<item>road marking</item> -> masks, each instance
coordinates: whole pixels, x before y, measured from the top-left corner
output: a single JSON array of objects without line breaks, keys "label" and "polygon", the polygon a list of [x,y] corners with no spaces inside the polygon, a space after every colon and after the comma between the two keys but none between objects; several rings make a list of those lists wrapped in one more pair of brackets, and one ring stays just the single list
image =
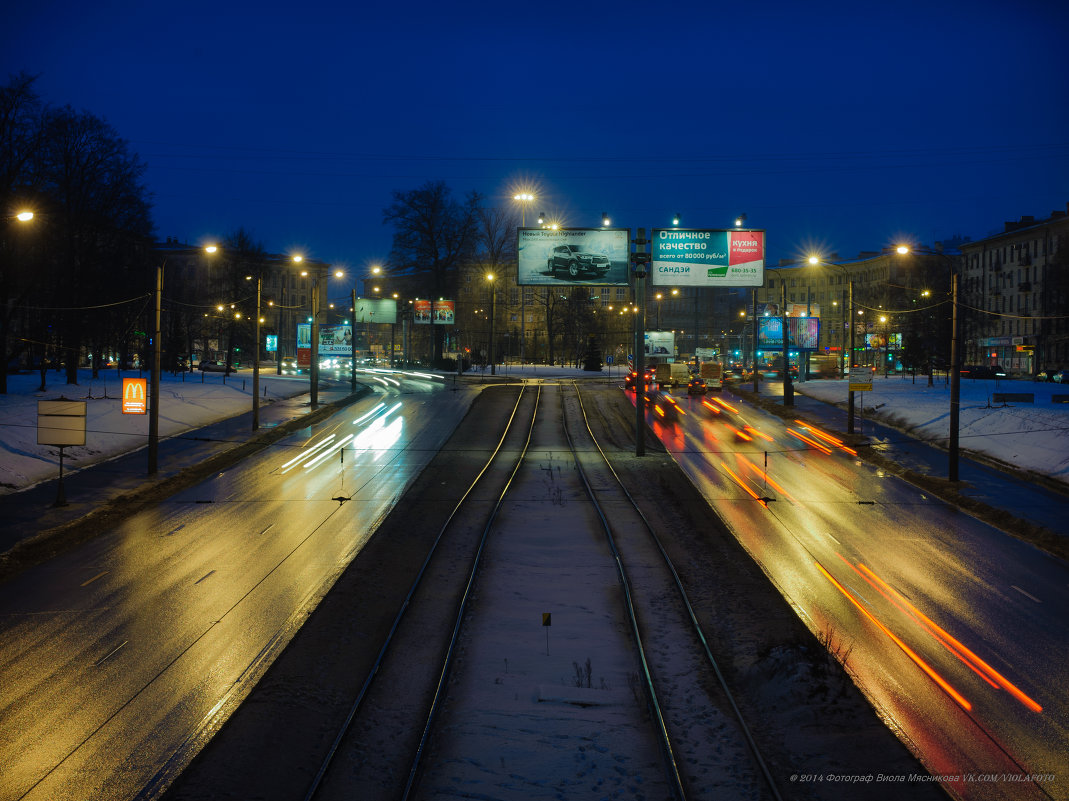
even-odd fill
[{"label": "road marking", "polygon": [[837,543],[841,545],[842,543],[829,532],[825,535]]},{"label": "road marking", "polygon": [[128,640],[123,642],[117,646],[110,652],[95,663],[94,664],[95,667],[99,667],[101,665],[109,659],[125,646],[128,642]]},{"label": "road marking", "polygon": [[195,582],[195,585],[200,583],[216,572],[215,570],[211,570],[206,574]]},{"label": "road marking", "polygon": [[1042,603],[1042,601],[1019,587],[1015,585],[1011,585],[1012,588],[1016,590],[1020,593],[1033,601],[1037,603]]},{"label": "road marking", "polygon": [[84,587],[90,584],[108,574],[109,571],[104,571],[84,582],[79,586]]}]

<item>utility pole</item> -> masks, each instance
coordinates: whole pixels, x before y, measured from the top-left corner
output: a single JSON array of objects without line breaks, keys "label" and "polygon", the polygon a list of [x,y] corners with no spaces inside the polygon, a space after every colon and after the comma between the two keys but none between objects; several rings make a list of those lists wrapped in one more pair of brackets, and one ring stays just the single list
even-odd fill
[{"label": "utility pole", "polygon": [[645,228],[639,228],[634,242],[635,250],[632,256],[635,278],[635,300],[637,309],[634,315],[634,367],[636,372],[635,385],[636,428],[635,432],[636,446],[636,456],[645,456],[645,377],[644,354],[645,300],[646,265],[650,257],[646,250]]},{"label": "utility pole", "polygon": [[152,370],[151,374],[149,432],[148,441],[148,475],[156,475],[158,468],[159,412],[161,353],[160,345],[161,333],[161,320],[162,292],[164,272],[164,262],[157,266],[154,315]]},{"label": "utility pole", "polygon": [[948,479],[956,483],[959,479],[959,434],[960,388],[959,340],[958,279],[958,275],[954,273],[951,277],[952,312],[951,359],[950,389],[949,446]]}]

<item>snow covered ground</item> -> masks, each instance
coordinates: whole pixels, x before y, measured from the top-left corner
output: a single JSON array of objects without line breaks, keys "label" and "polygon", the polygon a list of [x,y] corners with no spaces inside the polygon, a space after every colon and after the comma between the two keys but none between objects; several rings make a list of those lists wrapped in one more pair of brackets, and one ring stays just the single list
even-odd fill
[{"label": "snow covered ground", "polygon": [[[86,446],[64,448],[64,474],[147,446],[148,415],[121,414],[121,377],[115,370],[101,371],[99,379],[92,379],[90,370],[81,370],[78,385],[66,385],[65,374],[54,371],[47,372],[46,391],[40,391],[39,373],[8,375],[8,393],[0,396],[0,494],[10,493],[58,476],[59,447],[37,444],[38,400],[86,400]],[[163,439],[252,410],[252,371],[243,370],[224,379],[223,373],[164,373],[161,377],[159,433]],[[282,399],[308,392],[308,378],[298,376],[278,376],[264,369],[261,373],[261,409]],[[121,376],[138,378],[138,372],[126,371]]]},{"label": "snow covered ground", "polygon": [[[962,379],[960,394],[959,444],[962,449],[981,453],[1003,463],[1069,483],[1069,403],[1053,403],[1052,396],[1069,396],[1069,385],[1013,380],[978,380]],[[950,389],[944,379],[937,377],[933,387],[928,387],[926,377],[894,376],[872,378],[873,392],[856,393],[855,400],[866,419],[875,417],[921,439],[945,443],[949,435]],[[795,385],[795,391],[823,401],[845,405],[848,395],[847,382],[840,380],[815,380]],[[994,403],[994,394],[1025,393],[1034,395],[1034,402]]]},{"label": "snow covered ground", "polygon": [[[95,381],[85,369],[77,386],[68,386],[62,373],[49,372],[46,391],[38,392],[39,374],[8,375],[8,394],[0,396],[0,494],[13,492],[57,476],[59,448],[37,444],[37,401],[64,398],[87,401],[87,446],[65,449],[64,468],[68,472],[147,445],[148,416],[121,414],[119,399],[121,383],[115,371],[106,371]],[[964,379],[961,384],[960,446],[1017,467],[1069,483],[1069,404],[1052,403],[1052,395],[1069,395],[1069,387],[1048,383]],[[160,437],[172,436],[251,410],[251,371],[243,370],[225,379],[221,373],[162,374]],[[875,416],[920,438],[945,441],[949,432],[949,387],[940,377],[930,389],[924,376],[875,377],[872,391],[856,396],[866,419]],[[261,407],[308,392],[307,376],[277,376],[269,368],[261,372]],[[596,374],[570,368],[535,366],[497,368],[498,377],[581,378],[623,378],[620,365]],[[848,393],[845,380],[816,380],[794,385],[797,392],[828,402],[844,404]],[[992,397],[995,392],[1033,393],[1035,403],[993,404]]]}]

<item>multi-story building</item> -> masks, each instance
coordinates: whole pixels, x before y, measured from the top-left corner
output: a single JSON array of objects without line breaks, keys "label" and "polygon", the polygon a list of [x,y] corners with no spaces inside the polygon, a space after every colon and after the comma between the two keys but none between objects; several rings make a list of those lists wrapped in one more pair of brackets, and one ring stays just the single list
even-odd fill
[{"label": "multi-story building", "polygon": [[783,261],[776,267],[766,267],[766,283],[755,291],[758,314],[780,316],[785,310],[790,317],[816,317],[820,319],[819,341],[814,353],[842,360],[850,345],[849,308],[851,283],[854,308],[854,365],[871,365],[883,372],[946,362],[949,356],[950,278],[960,258],[937,243],[934,251],[913,247],[906,255],[889,246],[881,252],[863,252],[854,260],[839,260],[835,254],[816,263]]},{"label": "multi-story building", "polygon": [[1010,372],[1033,375],[1042,370],[1069,367],[1069,207],[1064,211],[1056,211],[1043,221],[1027,215],[1016,222],[1006,222],[1002,232],[962,245],[963,263],[960,291],[965,363],[999,364]]},{"label": "multi-story building", "polygon": [[[221,358],[233,339],[248,340],[247,326],[233,326],[235,312],[247,321],[255,314],[255,282],[245,282],[242,273],[261,276],[261,315],[264,320],[261,334],[278,336],[278,356],[296,357],[297,325],[311,314],[312,291],[319,281],[321,322],[327,322],[326,315],[329,309],[327,283],[331,265],[307,257],[297,264],[289,254],[265,254],[256,263],[236,264],[225,253],[209,254],[203,248],[169,237],[153,246],[156,254],[164,263],[164,351],[184,357],[194,354],[204,358]],[[223,269],[227,263],[235,269]],[[261,354],[266,353],[261,341]]]}]

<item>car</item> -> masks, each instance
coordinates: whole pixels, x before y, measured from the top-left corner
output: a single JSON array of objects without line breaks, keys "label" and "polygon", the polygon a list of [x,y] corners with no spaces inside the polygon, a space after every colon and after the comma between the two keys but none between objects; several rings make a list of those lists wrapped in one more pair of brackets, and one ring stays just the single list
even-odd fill
[{"label": "car", "polygon": [[570,278],[577,278],[584,274],[591,274],[599,278],[605,275],[611,267],[611,261],[607,256],[586,251],[577,245],[559,245],[554,247],[547,261],[547,268],[556,277],[561,270],[565,270]]},{"label": "car", "polygon": [[[226,362],[222,360],[201,360],[198,366],[201,371],[222,372],[227,372]],[[232,366],[230,371],[232,371],[234,366]]]},{"label": "car", "polygon": [[[634,370],[630,370],[625,377],[625,389],[634,391],[636,382],[637,374]],[[647,387],[654,383],[654,370],[645,370],[645,383]]]},{"label": "car", "polygon": [[694,377],[689,382],[687,386],[687,391],[688,395],[703,395],[707,393],[708,388],[704,379],[700,377]]},{"label": "car", "polygon": [[683,413],[679,406],[678,401],[670,394],[666,392],[655,392],[645,396],[646,398],[647,407],[652,411],[654,417],[670,422],[676,422]]},{"label": "car", "polygon": [[965,365],[960,370],[960,374],[962,378],[983,379],[992,379],[1007,378],[1007,373],[998,365]]}]

